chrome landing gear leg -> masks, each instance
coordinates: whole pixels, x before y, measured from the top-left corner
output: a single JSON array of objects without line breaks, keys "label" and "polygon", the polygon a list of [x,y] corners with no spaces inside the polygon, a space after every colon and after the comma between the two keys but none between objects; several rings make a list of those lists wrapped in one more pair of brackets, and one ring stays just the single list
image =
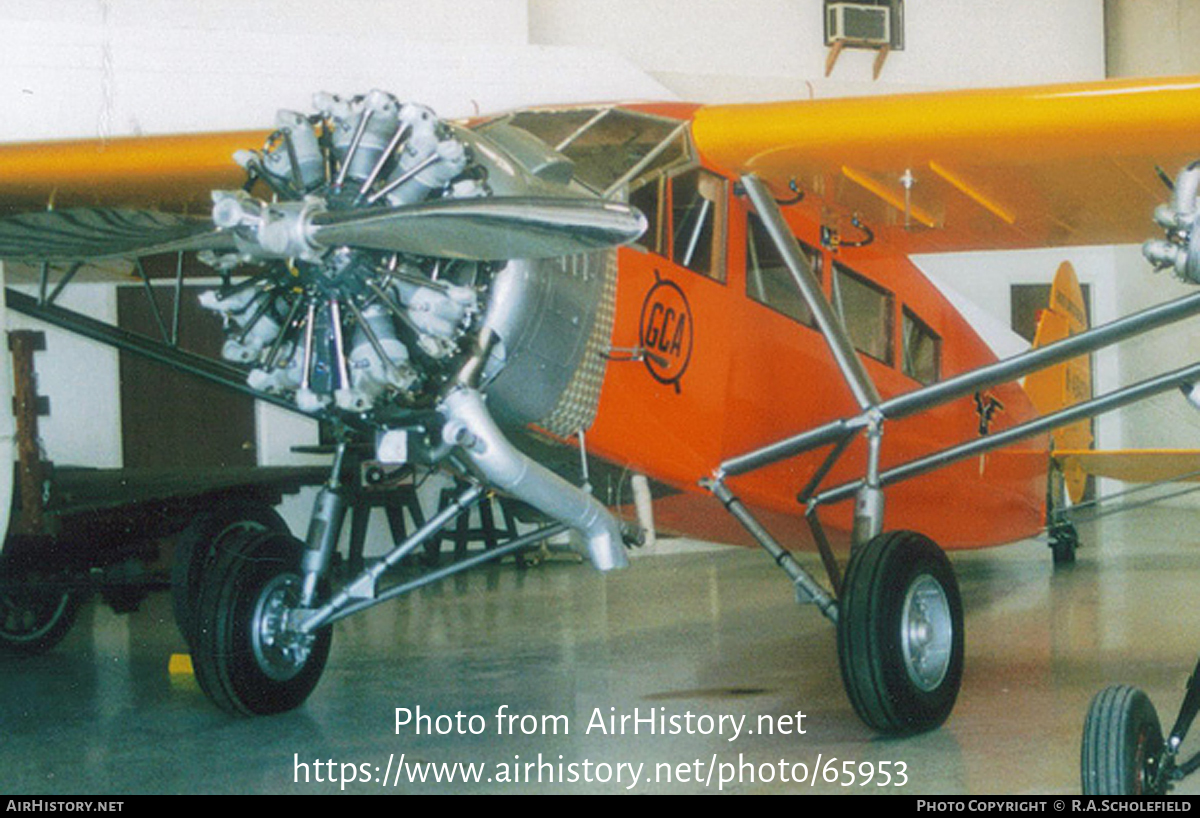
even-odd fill
[{"label": "chrome landing gear leg", "polygon": [[301,565],[304,577],[301,604],[305,607],[313,607],[320,581],[328,576],[329,567],[341,533],[347,507],[341,475],[347,445],[342,441],[338,445],[329,480],[320,490],[315,500],[306,538],[306,546]]},{"label": "chrome landing gear leg", "polygon": [[[877,533],[865,542],[856,543],[843,578],[826,562],[832,584],[840,591],[837,599],[823,589],[766,530],[720,479],[714,479],[704,484],[793,580],[799,600],[814,602],[837,627],[839,661],[846,692],[857,714],[871,728],[890,735],[909,735],[935,729],[949,717],[961,686],[964,659],[963,614],[960,594],[950,561],[936,544],[919,533],[904,531]],[[868,489],[863,492],[865,513],[856,516],[856,532],[868,533],[881,523],[882,498]],[[813,512],[808,517],[824,559],[829,545]]]},{"label": "chrome landing gear leg", "polygon": [[292,623],[296,611],[309,609],[323,602],[321,595],[328,595],[330,566],[345,516],[346,502],[340,476],[346,446],[339,444],[330,478],[317,496],[306,544],[270,527],[242,529],[221,539],[211,568],[204,571],[190,640],[197,681],[212,702],[230,713],[248,715],[280,713],[299,707],[315,688],[323,672],[331,648],[332,632],[328,627],[302,632]]},{"label": "chrome landing gear leg", "polygon": [[1200,711],[1200,661],[1188,681],[1184,699],[1170,735],[1167,739],[1164,759],[1160,765],[1159,776],[1165,790],[1172,783],[1183,778],[1200,768],[1200,752],[1183,764],[1176,766],[1175,761],[1180,747],[1187,733]]},{"label": "chrome landing gear leg", "polygon": [[880,455],[882,440],[882,417],[872,411],[867,431],[868,449],[868,460],[866,478],[863,485],[856,493],[852,535],[852,549],[855,550],[878,537],[883,532],[884,504],[884,497],[880,482]]}]

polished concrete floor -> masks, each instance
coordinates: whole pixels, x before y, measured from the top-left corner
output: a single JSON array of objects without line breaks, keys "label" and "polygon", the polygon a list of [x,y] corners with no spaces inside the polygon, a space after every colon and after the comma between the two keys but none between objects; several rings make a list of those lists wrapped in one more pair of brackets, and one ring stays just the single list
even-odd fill
[{"label": "polished concrete floor", "polygon": [[[72,634],[52,652],[33,658],[0,657],[0,792],[44,794],[165,793],[596,792],[838,792],[930,794],[1077,794],[1080,734],[1090,698],[1110,682],[1128,682],[1146,689],[1169,724],[1200,649],[1200,613],[1190,604],[1200,570],[1196,511],[1157,508],[1111,517],[1081,527],[1085,546],[1071,569],[1054,571],[1044,542],[953,556],[966,603],[967,671],[958,707],[944,728],[915,738],[881,741],[857,720],[841,688],[833,629],[813,608],[794,605],[789,583],[762,553],[737,549],[635,559],[632,570],[604,577],[573,561],[552,560],[522,571],[509,563],[452,580],[339,623],[328,668],[313,696],[296,712],[268,718],[234,719],[211,707],[190,675],[169,672],[170,656],[183,650],[166,594],[153,597],[135,615],[119,616],[100,606],[88,606]],[[679,726],[677,735],[602,733],[596,718],[635,714]],[[484,764],[480,783],[433,782],[433,762]],[[419,709],[425,735],[396,724],[396,708]],[[853,761],[855,787],[830,771]],[[426,784],[406,783],[420,768],[431,778]],[[1185,781],[1180,792],[1200,792],[1200,781]],[[760,732],[768,720],[786,734]]]}]

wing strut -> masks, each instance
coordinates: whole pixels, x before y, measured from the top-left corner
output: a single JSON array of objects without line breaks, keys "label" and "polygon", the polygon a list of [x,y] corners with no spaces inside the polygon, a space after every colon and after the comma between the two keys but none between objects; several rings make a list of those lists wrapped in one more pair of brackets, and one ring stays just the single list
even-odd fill
[{"label": "wing strut", "polygon": [[[742,177],[741,181],[792,277],[810,309],[844,379],[863,413],[862,417],[868,440],[868,460],[866,477],[859,490],[855,508],[852,542],[855,546],[865,543],[882,532],[884,502],[879,476],[883,415],[878,411],[881,400],[878,390],[866,371],[842,322],[835,314],[786,222],[775,199],[766,186],[757,176],[750,174]],[[827,569],[836,564],[827,548],[827,541],[814,512],[805,516],[821,549]],[[838,445],[821,471],[826,471],[844,450],[845,445]],[[830,572],[830,578],[836,588],[839,583],[836,572]]]},{"label": "wing strut", "polygon": [[859,407],[864,410],[879,404],[880,396],[862,364],[842,323],[835,315],[820,286],[767,187],[756,175],[742,176],[741,181],[776,247],[786,264],[811,311]]},{"label": "wing strut", "polygon": [[[1092,417],[1158,393],[1193,383],[1200,375],[1200,363],[1178,369],[995,434],[923,456],[880,473],[883,421],[906,417],[967,396],[981,389],[1010,381],[1169,324],[1200,314],[1200,292],[1155,306],[1030,351],[882,401],[805,260],[765,184],[752,174],[741,181],[810,309],[860,409],[860,414],[833,421],[727,460],[702,485],[714,494],[792,577],[801,597],[817,601],[827,616],[836,620],[836,609],[828,610],[820,595],[808,589],[815,580],[806,573],[799,579],[789,557],[776,554],[777,545],[725,484],[726,480],[828,445],[832,451],[797,498],[807,506],[806,516],[836,594],[840,584],[839,570],[817,516],[819,506],[855,498],[852,550],[862,546],[883,531],[883,488],[961,459],[990,451],[1081,418]],[[868,463],[863,478],[821,491],[819,484],[858,433],[865,432],[868,444]]]},{"label": "wing strut", "polygon": [[[857,422],[835,424],[828,430],[833,434],[829,441],[838,443],[805,492],[814,491],[820,481],[860,429],[865,429],[868,440],[868,465],[864,481],[858,486],[852,540],[856,548],[882,533],[884,502],[879,470],[883,416],[879,410],[881,400],[878,390],[866,371],[843,324],[835,314],[768,188],[756,175],[742,176],[741,182],[815,320],[845,381],[862,413]],[[714,479],[703,483],[791,577],[799,597],[814,601],[824,614],[834,622],[837,618],[837,605],[813,577],[782,548],[724,483],[725,465]],[[831,584],[837,594],[841,584],[840,571],[814,507],[805,516],[818,547]]]}]

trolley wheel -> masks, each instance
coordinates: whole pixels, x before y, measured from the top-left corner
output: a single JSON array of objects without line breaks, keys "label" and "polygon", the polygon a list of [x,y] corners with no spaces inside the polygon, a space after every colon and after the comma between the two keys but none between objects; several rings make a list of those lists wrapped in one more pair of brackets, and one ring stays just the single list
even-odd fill
[{"label": "trolley wheel", "polygon": [[35,584],[0,592],[0,649],[12,653],[35,654],[49,650],[61,642],[74,624],[79,609],[87,594],[78,590],[64,590],[52,587],[39,587]]},{"label": "trolley wheel", "polygon": [[242,715],[274,714],[300,707],[317,685],[329,655],[332,633],[329,626],[307,636],[288,628],[287,612],[299,604],[303,582],[300,564],[304,543],[275,531],[243,532],[227,539],[212,565],[203,576],[194,630],[193,663],[199,685],[216,705],[229,712]]},{"label": "trolley wheel", "polygon": [[198,515],[176,538],[172,566],[172,603],[177,626],[189,646],[194,645],[192,624],[196,616],[203,575],[224,543],[231,537],[248,531],[253,532],[268,530],[286,534],[290,532],[285,522],[275,510],[264,504],[248,502],[230,502]]},{"label": "trolley wheel", "polygon": [[844,685],[855,711],[869,727],[886,734],[913,734],[937,728],[949,717],[961,686],[964,652],[962,603],[953,570],[946,556],[933,541],[920,534],[905,530],[881,534],[854,552],[847,567],[838,614],[838,653]]},{"label": "trolley wheel", "polygon": [[1082,791],[1087,795],[1146,795],[1165,794],[1167,782],[1159,780],[1159,767],[1165,747],[1158,716],[1153,705],[1145,693],[1134,687],[1119,685],[1109,687],[1096,695],[1090,706],[1084,728],[1081,752]]}]

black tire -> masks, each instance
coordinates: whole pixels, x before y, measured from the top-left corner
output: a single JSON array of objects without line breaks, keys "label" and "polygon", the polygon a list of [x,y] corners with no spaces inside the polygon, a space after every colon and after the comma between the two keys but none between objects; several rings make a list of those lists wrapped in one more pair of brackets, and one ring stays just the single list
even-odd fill
[{"label": "black tire", "polygon": [[1166,792],[1166,782],[1158,782],[1158,769],[1165,747],[1159,719],[1153,704],[1141,690],[1129,686],[1121,685],[1107,688],[1096,695],[1090,706],[1084,728],[1081,752],[1082,792],[1087,795],[1160,795]]},{"label": "black tire", "polygon": [[237,715],[262,715],[289,711],[301,705],[315,688],[324,670],[331,644],[331,628],[325,627],[309,638],[294,638],[277,627],[281,611],[298,603],[302,579],[300,561],[304,545],[294,538],[274,531],[246,532],[227,539],[212,565],[204,574],[194,629],[193,665],[200,687],[218,707]]},{"label": "black tire", "polygon": [[900,531],[881,534],[853,553],[844,579],[837,626],[839,661],[845,689],[856,712],[870,728],[888,735],[914,734],[937,728],[950,716],[961,685],[963,666],[963,619],[961,599],[952,567],[941,549],[927,537],[913,532]]},{"label": "black tire", "polygon": [[290,533],[286,523],[274,509],[262,503],[230,502],[198,515],[192,521],[176,538],[172,563],[172,603],[178,629],[189,647],[194,646],[192,624],[196,616],[203,575],[224,542],[231,537],[245,532],[274,531],[286,534]]},{"label": "black tire", "polygon": [[38,588],[35,584],[27,587],[0,592],[0,650],[10,653],[36,654],[48,651],[62,641],[73,626],[86,593],[75,590],[61,590],[51,587]]}]

